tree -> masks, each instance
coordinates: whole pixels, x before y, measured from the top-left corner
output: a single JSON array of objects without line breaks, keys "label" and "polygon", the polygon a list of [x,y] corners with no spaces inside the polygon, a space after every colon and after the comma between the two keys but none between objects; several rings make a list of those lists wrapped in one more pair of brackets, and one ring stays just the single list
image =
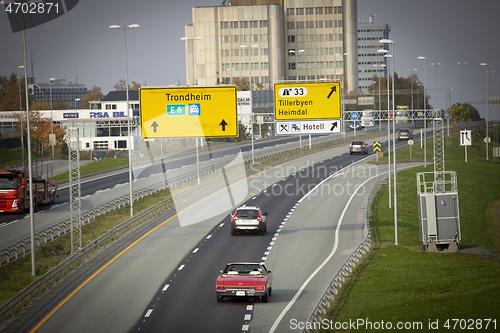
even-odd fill
[{"label": "tree", "polygon": [[460,130],[460,126],[465,120],[465,124],[466,124],[470,122],[469,115],[469,111],[468,107],[465,106],[458,103],[454,105],[453,106],[449,112],[450,118],[455,122],[451,125],[458,131],[459,134]]},{"label": "tree", "polygon": [[250,85],[248,80],[247,79],[247,78],[238,77],[234,77],[233,80],[233,84],[237,86],[237,90],[240,91],[249,91]]},{"label": "tree", "polygon": [[46,101],[42,99],[43,100],[39,100],[30,104],[30,111],[33,110],[50,110],[51,108],[50,104]]},{"label": "tree", "polygon": [[484,139],[486,136],[485,128],[483,127],[477,127],[479,128],[475,128],[472,132],[472,144],[475,149],[475,156],[477,156],[477,153],[485,146]]},{"label": "tree", "polygon": [[[10,77],[4,76],[0,76],[0,111],[15,111],[19,110],[20,106],[19,91],[19,84],[18,79],[16,74],[12,73]],[[23,107],[24,111],[26,108],[26,96],[24,87],[24,78],[21,78],[21,95]]]},{"label": "tree", "polygon": [[[124,79],[120,79],[118,83],[113,86],[116,91],[124,91],[126,90],[125,85],[126,87],[125,81]],[[132,81],[132,85],[131,87],[129,82],[128,90],[131,91],[138,91],[141,86],[140,84],[134,81]]]},{"label": "tree", "polygon": [[468,103],[464,103],[463,105],[469,109],[469,119],[472,121],[477,121],[481,120],[481,118],[478,110],[470,104]]},{"label": "tree", "polygon": [[96,86],[94,85],[91,89],[82,99],[82,108],[85,109],[89,109],[90,107],[89,102],[92,101],[97,101],[102,99],[103,95],[101,87]]},{"label": "tree", "polygon": [[[35,109],[30,109],[30,130],[31,140],[38,143],[41,147],[42,144],[45,149],[48,149],[50,147],[49,142],[49,136],[52,132],[51,126],[52,124],[51,119],[41,117],[41,113]],[[27,132],[27,121],[26,112],[16,114],[17,121],[14,124],[14,128],[17,132],[21,132],[21,117],[22,115],[23,130],[23,134],[26,138]],[[62,128],[57,125],[53,125],[53,132],[56,137],[56,146],[63,146],[64,137],[66,132],[66,127],[62,127]],[[35,102],[32,107],[36,106]]]}]

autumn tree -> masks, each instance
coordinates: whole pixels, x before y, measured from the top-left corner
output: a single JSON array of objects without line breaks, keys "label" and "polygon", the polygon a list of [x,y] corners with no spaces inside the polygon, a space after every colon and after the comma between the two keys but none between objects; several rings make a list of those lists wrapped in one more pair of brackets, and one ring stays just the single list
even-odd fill
[{"label": "autumn tree", "polygon": [[[121,79],[118,83],[113,86],[116,91],[125,91],[126,83],[124,79]],[[140,84],[134,81],[132,81],[132,87],[129,82],[128,89],[130,91],[138,91],[141,86]]]},{"label": "autumn tree", "polygon": [[96,86],[94,85],[91,89],[82,99],[82,108],[85,109],[89,109],[90,107],[89,102],[92,101],[97,101],[102,99],[103,95],[101,87]]},{"label": "autumn tree", "polygon": [[[57,125],[52,123],[51,119],[41,117],[41,113],[35,109],[31,109],[29,113],[30,113],[30,134],[32,142],[37,142],[39,147],[43,145],[44,149],[49,149],[49,134],[54,133],[56,138],[56,147],[63,145],[65,133],[66,133],[66,127],[61,127]],[[26,112],[16,114],[17,121],[14,124],[14,128],[17,132],[21,133],[21,122],[23,125],[23,134],[25,138],[27,135],[27,119]],[[22,122],[20,121],[22,116]]]},{"label": "autumn tree", "polygon": [[42,99],[43,100],[39,100],[30,104],[30,111],[33,110],[50,110],[51,108],[50,104],[46,101]]},{"label": "autumn tree", "polygon": [[455,105],[454,104],[449,113],[450,117],[454,122],[452,125],[454,129],[456,129],[459,134],[460,130],[460,125],[462,125],[464,121],[466,125],[470,122],[469,113],[469,108],[459,103],[456,104]]},{"label": "autumn tree", "polygon": [[69,105],[63,100],[60,98],[57,98],[53,104],[53,110],[67,110],[69,109]]}]

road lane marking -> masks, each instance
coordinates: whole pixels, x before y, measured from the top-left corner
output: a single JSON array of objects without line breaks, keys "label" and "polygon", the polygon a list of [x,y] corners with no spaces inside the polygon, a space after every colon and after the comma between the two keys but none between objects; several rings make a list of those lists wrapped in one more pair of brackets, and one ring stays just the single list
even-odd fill
[{"label": "road lane marking", "polygon": [[144,317],[146,318],[150,317],[150,316],[153,311],[153,309],[149,309],[146,313]]},{"label": "road lane marking", "polygon": [[[342,212],[337,225],[335,232],[335,244],[330,254],[306,280],[299,289],[296,293],[292,299],[283,310],[274,323],[268,333],[273,333],[276,329],[285,315],[291,308],[310,282],[317,274],[328,262],[333,256],[336,252],[338,247],[339,241],[339,234],[340,228],[342,224],[344,216],[352,200],[357,193],[359,189],[363,187],[366,183],[374,178],[378,177],[388,172],[383,172],[372,177],[368,179],[363,183],[357,187],[353,194],[350,197]],[[299,201],[306,197],[317,188],[315,187],[308,193],[303,196]]]},{"label": "road lane marking", "polygon": [[178,271],[180,271],[185,267],[184,263],[183,265],[179,266]]},{"label": "road lane marking", "polygon": [[193,253],[197,253],[199,250],[199,248],[195,248],[192,252]]},{"label": "road lane marking", "polygon": [[[229,187],[225,187],[203,198],[182,210],[158,225],[146,233],[131,244],[105,264],[80,285],[48,313],[30,332],[31,333],[36,331],[56,312],[79,291],[87,284],[106,268],[113,263],[125,253],[142,240],[173,219],[182,213],[211,197],[227,189]],[[327,152],[327,151],[336,149],[339,147],[335,147],[330,149],[299,157],[295,159],[284,162],[267,169],[246,177],[236,182],[230,186],[257,176],[286,164],[302,159],[311,157],[318,154]],[[97,179],[81,182],[84,183],[106,178],[105,176]],[[267,189],[262,192],[267,192]]]},{"label": "road lane marking", "polygon": [[170,285],[168,284],[167,284],[163,287],[162,292],[164,292],[168,289]]}]

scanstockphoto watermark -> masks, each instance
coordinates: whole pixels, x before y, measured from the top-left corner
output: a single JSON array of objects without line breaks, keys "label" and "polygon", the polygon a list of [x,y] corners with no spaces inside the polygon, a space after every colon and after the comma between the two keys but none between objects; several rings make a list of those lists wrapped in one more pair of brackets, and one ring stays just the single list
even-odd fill
[{"label": "scanstockphoto watermark", "polygon": [[328,329],[333,330],[403,330],[419,330],[428,329],[427,325],[420,321],[394,322],[381,320],[379,321],[372,321],[368,318],[360,319],[344,321],[336,321],[325,319],[315,322],[302,322],[295,319],[290,319],[290,329],[295,330],[317,330],[321,329],[326,330]]},{"label": "scanstockphoto watermark", "polygon": [[379,330],[383,331],[390,330],[423,330],[427,331],[432,330],[444,331],[451,330],[497,330],[497,318],[463,319],[449,319],[445,320],[433,319],[429,319],[426,321],[398,321],[396,322],[380,320],[371,320],[368,318],[354,320],[350,319],[347,321],[336,321],[325,319],[318,321],[299,321],[295,319],[291,319],[289,324],[290,330],[328,330]]}]

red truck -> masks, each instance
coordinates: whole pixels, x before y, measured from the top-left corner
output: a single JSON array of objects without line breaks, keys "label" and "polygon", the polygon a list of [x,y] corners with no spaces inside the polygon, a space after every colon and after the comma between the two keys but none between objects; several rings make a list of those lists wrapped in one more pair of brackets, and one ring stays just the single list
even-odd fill
[{"label": "red truck", "polygon": [[252,296],[261,297],[263,303],[268,303],[268,296],[271,296],[272,292],[272,283],[273,277],[271,271],[267,270],[264,264],[256,263],[238,262],[240,263],[228,263],[226,267],[217,278],[215,288],[217,295],[217,301],[222,302],[224,297],[244,297]]},{"label": "red truck", "polygon": [[[22,213],[27,209],[29,209],[29,199],[28,195],[29,191],[29,179],[24,171],[20,170],[0,170],[0,212],[11,213],[17,212]],[[34,201],[34,205],[49,204],[53,204],[57,195],[57,183],[47,177],[37,176],[39,177],[33,177],[33,190],[31,191]]]}]

